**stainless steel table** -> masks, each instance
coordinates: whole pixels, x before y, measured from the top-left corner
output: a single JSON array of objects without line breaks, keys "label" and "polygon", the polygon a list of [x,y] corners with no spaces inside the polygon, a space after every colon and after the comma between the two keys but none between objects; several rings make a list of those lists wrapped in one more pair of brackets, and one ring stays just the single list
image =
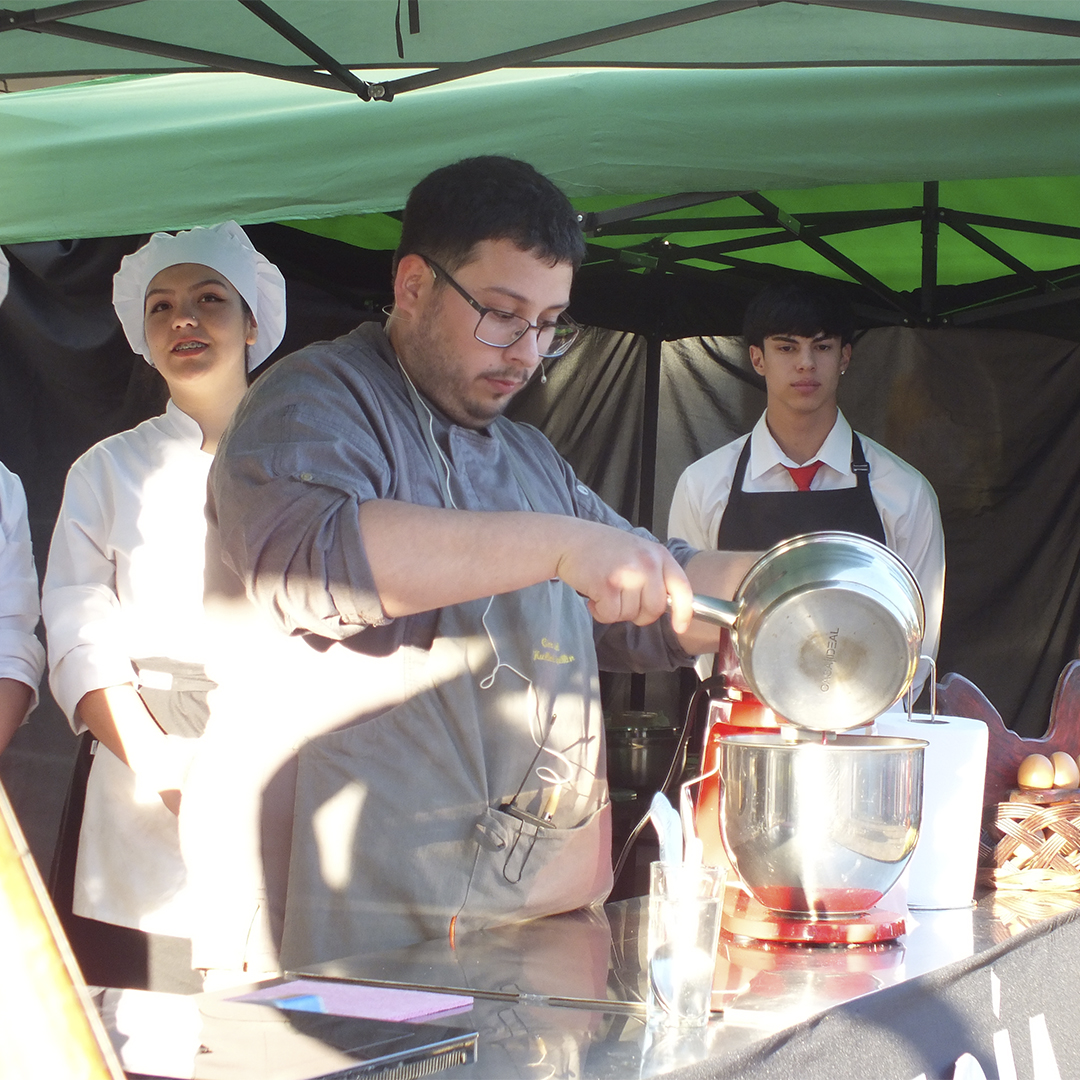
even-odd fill
[{"label": "stainless steel table", "polygon": [[814,1077],[904,1080],[948,1078],[960,1053],[975,1054],[987,1077],[1015,1075],[1040,1080],[1080,1075],[1080,1042],[1074,1031],[1080,996],[1080,895],[989,894],[971,909],[910,913],[906,935],[893,943],[847,947],[767,945],[743,939],[722,942],[714,987],[714,1020],[701,1038],[656,1039],[644,1020],[645,900],[636,898],[607,906],[460,937],[454,948],[442,941],[312,966],[302,974],[375,984],[472,993],[477,1003],[458,1020],[481,1031],[480,1054],[475,1064],[444,1074],[449,1077],[631,1079],[668,1073],[688,1077]]}]

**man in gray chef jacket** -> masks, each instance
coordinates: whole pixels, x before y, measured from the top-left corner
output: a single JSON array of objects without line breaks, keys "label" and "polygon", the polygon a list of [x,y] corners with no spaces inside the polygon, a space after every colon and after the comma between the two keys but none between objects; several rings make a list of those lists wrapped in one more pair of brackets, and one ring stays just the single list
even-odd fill
[{"label": "man in gray chef jacket", "polygon": [[262,815],[292,833],[284,909],[280,897],[285,858],[263,851],[273,927],[282,922],[281,962],[290,967],[573,909],[603,900],[611,887],[610,828],[597,666],[610,670],[674,669],[715,646],[716,631],[691,620],[692,591],[731,596],[747,561],[657,540],[619,517],[583,484],[538,430],[503,418],[505,407],[544,362],[566,352],[579,330],[565,312],[585,246],[576,214],[563,194],[529,165],[504,157],[463,160],[428,175],[410,194],[394,264],[395,301],[386,328],[368,322],[337,341],[316,343],[279,362],[250,389],[215,457],[208,510],[224,555],[256,605],[276,623],[280,656],[260,668],[280,697],[302,682],[303,726],[292,729],[299,752],[264,785]]}]

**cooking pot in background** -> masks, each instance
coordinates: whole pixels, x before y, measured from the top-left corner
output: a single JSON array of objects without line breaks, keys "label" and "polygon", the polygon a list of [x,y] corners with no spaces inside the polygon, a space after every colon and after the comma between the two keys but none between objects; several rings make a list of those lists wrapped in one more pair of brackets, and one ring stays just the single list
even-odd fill
[{"label": "cooking pot in background", "polygon": [[730,628],[744,678],[756,697],[789,722],[816,731],[838,731],[866,724],[897,702],[914,676],[919,659],[925,620],[922,597],[914,577],[903,562],[884,545],[855,533],[828,531],[799,535],[771,548],[749,569],[732,602],[694,596],[694,614]]},{"label": "cooking pot in background", "polygon": [[[671,768],[679,744],[681,731],[670,724],[662,713],[628,711],[615,714],[605,721],[607,744],[608,781],[610,788],[652,793],[660,789]],[[679,762],[678,772],[681,773],[683,762]]]}]

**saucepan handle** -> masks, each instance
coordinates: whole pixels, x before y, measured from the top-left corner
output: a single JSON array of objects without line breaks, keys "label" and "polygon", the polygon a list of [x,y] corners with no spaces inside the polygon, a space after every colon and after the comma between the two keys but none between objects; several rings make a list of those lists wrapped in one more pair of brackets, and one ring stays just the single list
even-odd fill
[{"label": "saucepan handle", "polygon": [[693,610],[695,615],[717,625],[728,628],[734,627],[740,610],[740,605],[733,602],[695,594],[693,598]]},{"label": "saucepan handle", "polygon": [[915,720],[913,716],[914,700],[914,679],[905,693],[905,703],[909,722],[934,723],[944,722],[936,720],[937,696],[936,663],[933,657],[923,653],[920,657],[920,664],[922,660],[928,661],[930,669],[930,709],[929,718],[925,720]]}]

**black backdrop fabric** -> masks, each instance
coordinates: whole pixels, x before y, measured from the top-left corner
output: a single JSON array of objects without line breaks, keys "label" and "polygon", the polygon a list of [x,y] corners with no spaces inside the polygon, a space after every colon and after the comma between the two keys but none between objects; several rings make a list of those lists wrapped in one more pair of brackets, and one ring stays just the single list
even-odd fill
[{"label": "black backdrop fabric", "polygon": [[[981,687],[1012,728],[1029,737],[1043,734],[1056,678],[1080,641],[1080,454],[1080,347],[1076,342],[1018,330],[914,329],[872,328],[857,341],[851,369],[842,386],[841,406],[854,426],[894,450],[924,472],[938,492],[945,524],[948,570],[939,671],[959,671]],[[10,246],[11,290],[0,314],[0,457],[25,482],[38,564],[42,570],[67,467],[90,444],[161,410],[163,385],[141,357],[132,356],[111,308],[111,278],[121,258],[144,240],[138,236]],[[648,355],[643,312],[648,279],[629,274],[640,320],[622,329],[591,328],[571,353],[548,367],[548,384],[533,383],[513,405],[512,415],[540,426],[586,482],[631,521],[651,520],[662,537],[671,493],[683,467],[750,428],[764,407],[764,390],[736,337],[684,337],[663,343],[660,353],[657,447],[653,503],[642,507]],[[365,251],[279,225],[251,227],[255,244],[282,268],[288,282],[288,332],[277,357],[311,340],[332,337],[379,313],[389,299],[390,253]],[[654,281],[661,327],[701,325],[701,303],[717,291],[690,298],[684,311],[671,280]],[[575,288],[575,313],[594,313],[598,323],[619,306],[598,293],[618,291],[621,279],[607,272],[591,286],[584,272]],[[11,749],[33,753],[35,717]],[[725,329],[736,321],[728,308],[715,316]],[[672,696],[671,683],[658,681],[660,697]],[[5,785],[16,769],[4,756]]]}]

